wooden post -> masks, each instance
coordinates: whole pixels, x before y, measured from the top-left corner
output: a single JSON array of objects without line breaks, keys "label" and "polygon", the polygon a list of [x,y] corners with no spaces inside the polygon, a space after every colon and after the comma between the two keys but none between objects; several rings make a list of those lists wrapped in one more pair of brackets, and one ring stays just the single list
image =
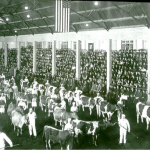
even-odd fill
[{"label": "wooden post", "polygon": [[53,77],[56,73],[56,41],[53,41],[52,44],[52,75]]},{"label": "wooden post", "polygon": [[77,40],[76,43],[76,79],[79,80],[80,78],[80,51],[81,49],[80,44],[80,40]]},{"label": "wooden post", "polygon": [[112,73],[112,57],[111,59],[112,51],[112,41],[113,40],[109,39],[107,55],[107,94],[109,92],[109,88],[111,83]]}]

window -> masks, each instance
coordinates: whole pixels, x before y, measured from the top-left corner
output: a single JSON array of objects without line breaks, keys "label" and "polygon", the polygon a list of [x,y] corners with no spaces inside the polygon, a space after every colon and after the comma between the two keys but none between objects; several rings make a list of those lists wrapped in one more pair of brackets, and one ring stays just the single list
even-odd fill
[{"label": "window", "polygon": [[48,48],[52,49],[52,42],[48,42]]},{"label": "window", "polygon": [[42,48],[42,42],[37,42],[36,44],[36,48]]},{"label": "window", "polygon": [[62,42],[61,45],[61,49],[69,48],[68,47],[68,42]]},{"label": "window", "polygon": [[124,41],[126,40],[123,41],[122,39],[121,44],[121,49],[125,50],[129,49],[133,49],[133,40],[128,40]]},{"label": "window", "polygon": [[32,42],[28,42],[27,45],[29,46],[33,46],[33,43]]}]

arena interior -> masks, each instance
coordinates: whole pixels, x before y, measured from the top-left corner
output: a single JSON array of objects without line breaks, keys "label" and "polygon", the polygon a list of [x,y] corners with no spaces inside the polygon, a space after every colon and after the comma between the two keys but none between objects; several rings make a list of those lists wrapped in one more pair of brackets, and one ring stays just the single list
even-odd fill
[{"label": "arena interior", "polygon": [[[150,111],[150,52],[148,51],[150,48],[150,3],[128,2],[97,1],[39,0],[0,0],[0,126],[2,130],[12,141],[14,146],[10,148],[8,143],[6,143],[6,149],[46,149],[46,139],[50,141],[52,149],[66,149],[66,142],[71,141],[68,149],[150,149],[150,133],[149,129]],[[130,125],[131,130],[126,135],[126,144],[119,144],[120,132],[119,120],[124,113]],[[35,124],[37,135],[36,137],[29,135],[29,121],[26,117],[31,107],[36,114]],[[73,128],[71,131],[65,131],[71,139],[66,139],[62,136],[53,134],[49,131],[44,129],[45,126],[51,126],[52,132],[64,133],[64,127],[68,120],[70,117]],[[14,117],[18,118],[17,114],[26,119],[26,122],[16,119],[14,122]],[[76,129],[81,132],[76,136]],[[75,120],[83,125],[75,124]],[[59,118],[56,126],[55,123],[57,117]],[[19,132],[22,127],[22,134]],[[139,124],[137,118],[139,115]],[[47,149],[51,148],[48,145]],[[21,127],[18,126],[22,123]],[[15,132],[14,125],[16,126]]]}]

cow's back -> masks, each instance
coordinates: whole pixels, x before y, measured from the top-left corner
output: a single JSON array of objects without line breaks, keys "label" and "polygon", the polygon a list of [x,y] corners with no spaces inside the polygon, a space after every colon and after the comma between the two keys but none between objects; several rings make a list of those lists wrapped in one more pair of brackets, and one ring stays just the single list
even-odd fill
[{"label": "cow's back", "polygon": [[106,101],[102,101],[100,107],[101,111],[105,111],[105,108],[108,103]]},{"label": "cow's back", "polygon": [[89,97],[82,97],[81,100],[82,100],[82,104],[85,105],[89,104]]},{"label": "cow's back", "polygon": [[7,112],[8,115],[11,116],[12,111],[15,110],[16,106],[16,104],[14,104],[11,102],[8,107]]},{"label": "cow's back", "polygon": [[12,123],[15,127],[16,126],[22,127],[24,123],[23,121],[23,117],[25,117],[17,111],[15,110],[13,110],[12,113]]},{"label": "cow's back", "polygon": [[142,115],[144,107],[146,106],[142,104],[139,104],[139,113]]},{"label": "cow's back", "polygon": [[64,111],[62,110],[58,107],[57,106],[54,110],[53,114],[54,116],[54,120],[60,120],[62,118]]},{"label": "cow's back", "polygon": [[150,106],[147,111],[147,115],[150,119]]},{"label": "cow's back", "polygon": [[116,105],[115,105],[108,103],[107,107],[107,111],[110,112],[112,112],[116,110]]}]

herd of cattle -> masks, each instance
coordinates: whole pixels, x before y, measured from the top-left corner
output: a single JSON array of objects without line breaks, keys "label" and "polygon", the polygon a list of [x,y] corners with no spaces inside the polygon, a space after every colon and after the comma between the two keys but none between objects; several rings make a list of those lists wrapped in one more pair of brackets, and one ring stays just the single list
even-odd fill
[{"label": "herd of cattle", "polygon": [[[113,126],[117,123],[110,123],[111,118],[115,111],[118,112],[116,117],[120,117],[122,112],[122,108],[119,104],[113,105],[109,103],[99,96],[93,98],[82,95],[78,89],[74,92],[70,91],[67,91],[63,88],[59,88],[49,85],[48,86],[41,84],[33,83],[32,87],[23,86],[28,84],[22,82],[21,86],[22,92],[15,91],[11,90],[11,86],[10,86],[8,81],[3,80],[0,85],[1,89],[4,94],[0,99],[0,108],[5,108],[6,103],[2,97],[10,98],[10,91],[13,91],[13,94],[16,101],[12,101],[8,106],[7,113],[10,117],[11,121],[14,126],[14,131],[17,127],[17,136],[22,133],[22,128],[24,124],[28,125],[28,118],[25,112],[30,106],[36,108],[38,105],[31,105],[34,103],[38,103],[38,98],[39,98],[39,107],[40,105],[42,111],[49,116],[53,115],[55,122],[56,126],[58,121],[62,127],[62,130],[49,126],[45,125],[43,131],[43,136],[45,139],[46,144],[46,148],[51,148],[50,140],[51,141],[60,143],[62,149],[65,145],[69,149],[71,149],[73,145],[73,140],[74,138],[78,144],[79,140],[78,139],[79,135],[92,135],[93,144],[97,145],[96,141],[99,134],[100,130],[104,130],[108,127]],[[72,112],[61,109],[60,105],[61,103],[61,98],[60,94],[65,98],[66,102],[70,97],[72,95],[80,111],[81,107],[84,112],[84,107],[89,107],[90,116],[92,113],[92,109],[96,106],[97,116],[98,118],[102,114],[103,116],[108,118],[106,122],[105,118],[102,122],[101,120],[97,121],[88,121],[80,120],[79,116],[78,116],[77,112]],[[140,114],[143,121],[143,116],[147,121],[147,130],[149,125],[150,115],[150,107],[138,101],[136,105],[137,117],[137,124],[139,121],[139,116]],[[64,126],[67,122],[70,117],[72,120],[73,131],[64,131]],[[79,97],[76,96],[76,92],[79,92]],[[39,96],[38,91],[41,95]],[[70,103],[65,103],[68,104]]]}]

